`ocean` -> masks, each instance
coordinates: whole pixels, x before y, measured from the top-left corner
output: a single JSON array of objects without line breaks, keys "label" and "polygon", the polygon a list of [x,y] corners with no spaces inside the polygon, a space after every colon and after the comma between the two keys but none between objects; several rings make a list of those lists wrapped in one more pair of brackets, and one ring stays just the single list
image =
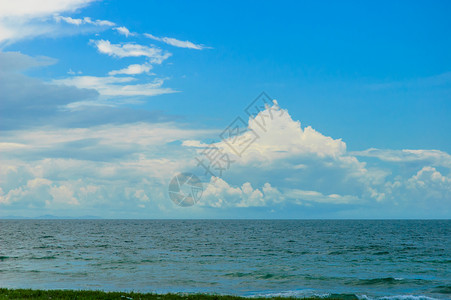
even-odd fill
[{"label": "ocean", "polygon": [[44,289],[84,289],[114,291],[212,293],[248,296],[302,296],[352,293],[363,299],[451,299],[451,220],[0,220],[0,287]]}]

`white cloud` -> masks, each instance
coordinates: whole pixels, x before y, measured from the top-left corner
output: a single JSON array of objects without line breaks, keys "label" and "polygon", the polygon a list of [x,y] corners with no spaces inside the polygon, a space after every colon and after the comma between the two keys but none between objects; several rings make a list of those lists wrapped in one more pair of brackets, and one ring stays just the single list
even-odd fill
[{"label": "white cloud", "polygon": [[[405,150],[401,151],[372,149],[360,152],[347,152],[345,142],[325,136],[310,127],[302,128],[299,121],[293,121],[287,110],[281,110],[275,102],[272,107],[267,107],[254,118],[250,118],[247,125],[248,131],[237,133],[229,138],[210,145],[216,147],[229,156],[233,162],[230,169],[223,171],[228,178],[235,178],[245,174],[256,182],[269,178],[274,181],[285,202],[301,204],[307,202],[337,204],[360,204],[375,201],[380,203],[395,202],[395,199],[404,199],[411,197],[417,200],[421,198],[418,193],[413,196],[411,186],[415,179],[408,179],[410,170],[404,171],[396,183],[392,183],[386,179],[393,173],[390,169],[371,166],[358,160],[353,154],[361,156],[375,156],[385,160],[399,163],[405,161],[420,161],[427,164],[431,163],[449,168],[449,154],[435,150]],[[244,205],[231,199],[233,195],[239,199],[243,199],[241,188],[227,186],[225,182],[219,181],[219,186],[208,187],[209,193],[216,196],[219,202],[210,202],[212,206],[227,205],[223,203],[227,199],[237,205]],[[181,146],[196,148],[200,158],[205,158],[202,154],[208,146],[200,141],[186,139]],[[232,148],[245,141],[253,141],[239,157]],[[435,187],[437,199],[446,199],[447,192],[442,188]],[[433,176],[445,184],[449,182],[434,170]],[[434,189],[430,183],[426,190]],[[255,139],[254,131],[259,136]]]},{"label": "white cloud", "polygon": [[20,149],[28,148],[31,146],[21,143],[16,143],[0,142],[0,151],[8,151]]},{"label": "white cloud", "polygon": [[[128,144],[132,149],[139,150],[137,147],[144,147],[156,145],[162,145],[183,139],[210,135],[217,131],[209,130],[187,129],[172,123],[160,123],[156,124],[142,123],[131,123],[133,124],[115,125],[104,125],[86,128],[61,129],[55,128],[51,129],[45,128],[30,130],[25,130],[9,131],[9,136],[2,136],[4,148],[2,148],[5,154],[9,151],[13,152],[20,148],[24,148],[31,149],[35,148],[42,149],[51,149],[60,144],[68,143],[83,140],[99,140],[99,143],[112,147],[117,143],[125,148]],[[12,143],[16,140],[20,140],[22,143]],[[164,164],[164,158],[160,161]]]},{"label": "white cloud", "polygon": [[112,76],[120,74],[133,75],[141,74],[143,73],[147,73],[152,69],[152,65],[148,64],[144,63],[146,64],[133,64],[123,69],[110,71],[108,74],[108,75]]},{"label": "white cloud", "polygon": [[136,35],[134,34],[136,33],[131,33],[126,27],[122,26],[113,28],[115,30],[119,33],[126,36],[127,37]]},{"label": "white cloud", "polygon": [[142,202],[149,202],[150,200],[145,191],[141,189],[142,190],[137,190],[134,192],[134,196]]},{"label": "white cloud", "polygon": [[74,19],[70,17],[56,16],[54,16],[54,19],[58,22],[64,21],[65,22],[69,24],[77,25],[78,26],[82,24],[83,22],[83,20],[81,19]]},{"label": "white cloud", "polygon": [[149,47],[137,44],[128,43],[122,44],[112,44],[107,40],[92,40],[91,42],[95,45],[100,53],[109,55],[115,57],[121,58],[126,57],[139,57],[143,56],[148,58],[150,63],[161,64],[165,60],[171,56],[171,53],[165,52],[158,48],[154,47]]},{"label": "white cloud", "polygon": [[82,71],[78,71],[76,72],[71,69],[68,69],[70,70],[66,73],[70,75],[74,75],[78,74],[78,75],[82,74]]},{"label": "white cloud", "polygon": [[127,84],[136,80],[136,79],[132,77],[115,77],[111,76],[107,77],[85,76],[73,76],[68,78],[55,80],[52,81],[53,84],[57,84],[69,86],[74,86],[78,88],[94,89],[98,91],[102,96],[154,96],[163,94],[174,93],[175,91],[169,88],[163,88],[164,79],[156,79],[152,82],[141,84]]},{"label": "white cloud", "polygon": [[324,203],[339,204],[344,204],[357,203],[361,201],[358,196],[348,195],[342,196],[344,195],[333,194],[325,195],[317,191],[311,191],[296,189],[292,189],[287,191],[283,194],[288,198],[291,198],[295,202],[299,204],[305,203],[305,201],[312,202]]},{"label": "white cloud", "polygon": [[0,17],[19,17],[23,18],[42,17],[53,14],[58,12],[69,11],[74,11],[85,6],[94,1],[95,0],[50,0],[42,1],[38,2],[33,0],[18,0],[14,1],[0,1]]},{"label": "white cloud", "polygon": [[439,166],[443,166],[451,168],[451,155],[445,152],[438,150],[400,150],[380,149],[373,148],[362,151],[355,151],[350,154],[363,157],[375,157],[383,161],[400,163],[402,162],[428,161],[433,164]]},{"label": "white cloud", "polygon": [[94,21],[90,18],[89,17],[85,17],[82,19],[76,19],[69,17],[64,17],[59,15],[55,15],[54,17],[55,21],[59,22],[63,21],[69,24],[76,25],[78,26],[82,24],[90,24],[96,26],[109,26],[107,27],[115,26],[115,23],[107,20],[94,20]]},{"label": "white cloud", "polygon": [[0,44],[9,44],[25,38],[30,38],[46,34],[48,35],[58,30],[55,26],[47,23],[47,19],[51,16],[66,12],[73,12],[88,5],[94,0],[48,0],[44,1],[24,0],[18,0],[14,1],[0,1]]},{"label": "white cloud", "polygon": [[440,172],[435,168],[430,166],[424,166],[409,178],[400,176],[396,176],[393,181],[386,182],[384,186],[384,203],[390,203],[396,206],[404,208],[406,211],[420,215],[427,214],[432,217],[436,216],[440,216],[448,217],[451,212],[451,171],[446,176]]},{"label": "white cloud", "polygon": [[46,205],[60,204],[64,205],[68,204],[69,205],[78,205],[80,204],[78,200],[74,197],[74,192],[71,188],[70,186],[65,185],[62,185],[58,186],[52,186],[50,189],[49,193],[52,197],[53,199],[53,203],[48,200],[46,201]]},{"label": "white cloud", "polygon": [[[382,165],[380,161],[375,165],[361,161],[346,151],[346,145],[343,141],[326,136],[308,127],[304,128],[285,111],[276,109],[272,118],[267,119],[265,131],[252,120],[246,125],[259,131],[260,137],[248,148],[249,154],[245,153],[225,172],[223,178],[209,177],[203,195],[196,208],[178,210],[185,218],[189,212],[206,213],[218,208],[215,212],[227,218],[232,208],[281,211],[285,209],[304,211],[311,209],[318,211],[322,209],[329,213],[334,209],[347,211],[349,216],[356,207],[372,216],[372,211],[391,212],[393,217],[411,216],[432,210],[431,216],[447,216],[451,194],[451,172],[442,162],[440,167],[431,166],[433,159],[440,161],[448,155],[443,152],[420,150],[411,150],[389,155],[405,155],[408,159],[419,156],[428,158],[415,161],[414,168],[397,172],[397,167],[404,162],[399,160]],[[172,217],[174,205],[167,196],[167,186],[174,174],[187,171],[192,172],[196,165],[194,158],[196,152],[206,146],[200,141],[222,131],[187,129],[186,124],[163,123],[156,124],[136,123],[123,125],[105,125],[86,128],[61,129],[39,128],[10,132],[2,137],[2,155],[0,173],[0,204],[2,208],[11,209],[15,207],[40,207],[44,209],[65,209],[73,207],[97,210],[94,214],[102,214],[105,207],[118,211],[117,216],[144,211],[141,216],[147,216],[151,213]],[[93,87],[104,84],[129,84],[132,78],[113,78],[98,79],[84,78]],[[226,151],[228,145],[218,144]],[[394,168],[387,168],[394,164],[399,164]]]},{"label": "white cloud", "polygon": [[[241,141],[253,141],[241,155],[239,162],[243,164],[247,164],[251,162],[268,163],[278,160],[300,155],[314,155],[320,157],[326,157],[337,158],[346,154],[346,144],[340,139],[335,139],[323,135],[309,126],[302,129],[299,121],[293,121],[291,117],[287,111],[279,108],[276,101],[273,106],[261,111],[254,119],[250,118],[247,126],[250,130],[238,135],[234,134],[228,137],[226,132],[224,141],[212,144],[230,155],[236,155],[235,151],[242,152],[237,148]],[[207,146],[198,141],[184,141],[184,146],[204,147]],[[259,124],[262,124],[261,120],[265,120],[265,125],[263,129]]]},{"label": "white cloud", "polygon": [[[170,200],[166,198],[167,184],[173,174],[187,167],[190,163],[189,155],[177,150],[168,152],[167,144],[187,137],[192,138],[211,134],[210,130],[193,130],[180,128],[172,123],[157,124],[139,123],[123,125],[106,125],[81,129],[51,129],[47,128],[9,132],[7,136],[2,136],[7,144],[11,140],[19,140],[29,147],[6,147],[2,153],[0,173],[0,201],[1,209],[18,207],[25,208],[32,206],[50,210],[57,209],[68,209],[76,205],[80,209],[87,209],[100,204],[102,208],[126,210],[145,203],[157,213],[155,206],[172,206]],[[85,155],[74,157],[73,144],[78,144],[77,153],[85,152]],[[23,151],[20,159],[13,158],[19,150]],[[55,155],[55,150],[60,153],[64,156]],[[33,156],[34,151],[40,152],[37,156]],[[89,142],[84,147],[84,140]],[[164,152],[163,158],[159,153]],[[29,154],[31,158],[24,158]],[[122,153],[118,158],[117,153]]]},{"label": "white cloud", "polygon": [[201,148],[205,148],[209,145],[196,140],[185,140],[182,142],[182,146],[190,147]]},{"label": "white cloud", "polygon": [[254,189],[251,184],[248,182],[243,183],[241,187],[232,187],[227,182],[220,178],[216,178],[212,177],[210,182],[207,185],[198,204],[202,206],[207,206],[219,208],[226,207],[255,207],[268,206],[269,204],[277,202],[281,196],[279,191],[271,186],[268,182],[263,187],[264,194],[260,189]]},{"label": "white cloud", "polygon": [[86,6],[95,0],[47,0],[38,2],[33,0],[18,0],[14,1],[0,1],[0,18],[9,17],[31,18],[38,17],[43,17],[54,14],[59,12],[70,11],[74,11],[78,9]]},{"label": "white cloud", "polygon": [[316,191],[310,191],[298,189],[288,189],[280,191],[269,183],[265,183],[261,189],[254,189],[250,182],[245,182],[239,187],[230,186],[224,179],[212,177],[210,182],[206,186],[205,190],[199,202],[199,205],[219,208],[230,207],[267,207],[283,204],[309,205],[310,202],[336,204],[348,204],[361,202],[360,198],[352,195],[343,195],[333,194],[325,195]]},{"label": "white cloud", "polygon": [[193,42],[187,41],[182,41],[174,38],[164,37],[157,37],[151,34],[145,33],[144,34],[145,36],[149,38],[154,40],[163,42],[169,45],[181,48],[195,49],[198,50],[209,49],[211,48],[200,44],[194,44]]},{"label": "white cloud", "polygon": [[9,205],[21,202],[29,207],[36,207],[43,206],[47,195],[51,185],[53,181],[43,178],[37,177],[27,181],[23,185],[10,189],[7,187],[7,192],[0,195],[0,204]]},{"label": "white cloud", "polygon": [[426,166],[421,169],[413,176],[407,180],[407,189],[416,194],[418,194],[422,197],[426,199],[448,199],[449,204],[451,204],[451,177],[445,176],[438,171],[434,167]]},{"label": "white cloud", "polygon": [[184,41],[178,40],[174,38],[169,38],[165,37],[161,40],[167,44],[177,47],[184,48],[194,49],[198,50],[207,49],[208,47],[199,44],[195,44],[189,41]]},{"label": "white cloud", "polygon": [[109,26],[109,27],[117,25],[115,23],[107,20],[97,20],[93,21],[92,19],[88,17],[84,17],[83,20],[84,23],[90,24],[98,26]]}]

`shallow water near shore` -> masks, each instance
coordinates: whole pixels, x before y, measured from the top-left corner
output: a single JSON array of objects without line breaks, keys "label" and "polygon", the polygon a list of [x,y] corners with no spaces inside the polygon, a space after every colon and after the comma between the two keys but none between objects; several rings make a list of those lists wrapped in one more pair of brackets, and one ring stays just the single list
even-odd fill
[{"label": "shallow water near shore", "polygon": [[85,220],[0,220],[0,287],[46,289],[85,289],[110,291],[169,292],[195,292],[229,294],[245,296],[306,296],[333,293],[352,293],[361,298],[375,298],[386,297],[402,299],[451,299],[451,220],[346,220]]}]

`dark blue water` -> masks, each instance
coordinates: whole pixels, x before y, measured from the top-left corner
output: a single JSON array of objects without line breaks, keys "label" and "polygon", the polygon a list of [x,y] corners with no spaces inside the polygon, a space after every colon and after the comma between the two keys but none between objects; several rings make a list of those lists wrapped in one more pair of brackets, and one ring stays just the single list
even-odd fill
[{"label": "dark blue water", "polygon": [[90,289],[151,292],[210,292],[250,296],[275,294],[301,296],[332,293],[353,293],[362,298],[378,298],[382,297],[419,299],[423,297],[451,299],[451,221],[395,221],[249,220],[0,220],[0,287],[17,288],[64,289]]}]

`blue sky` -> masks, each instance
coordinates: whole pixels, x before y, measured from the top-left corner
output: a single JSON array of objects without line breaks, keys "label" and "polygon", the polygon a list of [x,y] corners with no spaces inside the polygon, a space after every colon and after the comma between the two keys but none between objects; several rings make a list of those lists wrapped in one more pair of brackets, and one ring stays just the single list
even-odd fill
[{"label": "blue sky", "polygon": [[[336,2],[266,1],[262,2],[166,1],[99,1],[79,0],[49,1],[44,5],[26,0],[0,3],[0,53],[1,127],[0,215],[36,216],[46,214],[65,216],[95,215],[107,218],[449,218],[451,205],[451,103],[451,4],[446,1],[408,1],[365,3],[356,1]],[[191,172],[202,178],[204,190],[199,202],[191,207],[179,207],[170,201],[167,190],[170,180],[180,172]],[[219,177],[212,177],[196,164],[210,143],[233,162]],[[220,135],[239,116],[249,129],[238,137],[248,141],[254,132],[258,136],[239,157]],[[254,120],[250,119],[244,109],[264,91],[277,102],[269,101]],[[268,115],[264,129],[255,121]]]}]

